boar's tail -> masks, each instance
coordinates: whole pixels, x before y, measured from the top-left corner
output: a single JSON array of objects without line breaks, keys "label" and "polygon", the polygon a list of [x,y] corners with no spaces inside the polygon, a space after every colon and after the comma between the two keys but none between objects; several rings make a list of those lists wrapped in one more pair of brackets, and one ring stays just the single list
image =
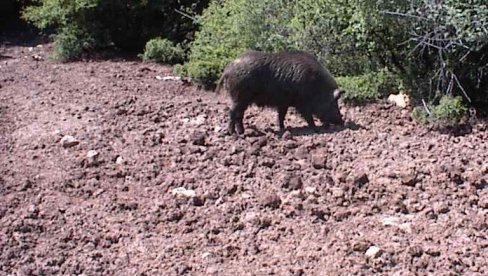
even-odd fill
[{"label": "boar's tail", "polygon": [[219,79],[217,82],[217,85],[215,91],[217,94],[221,94],[219,93],[222,88],[222,87],[224,83],[224,75],[225,77],[224,73]]}]

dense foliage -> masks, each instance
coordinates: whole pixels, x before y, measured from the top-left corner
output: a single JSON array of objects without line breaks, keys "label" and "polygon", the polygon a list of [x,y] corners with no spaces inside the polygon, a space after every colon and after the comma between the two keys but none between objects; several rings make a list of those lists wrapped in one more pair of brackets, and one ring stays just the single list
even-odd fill
[{"label": "dense foliage", "polygon": [[162,36],[172,41],[179,42],[193,39],[195,25],[192,19],[183,14],[188,13],[198,13],[206,7],[208,0],[193,1],[189,0],[156,0],[152,1],[144,0],[135,1],[131,0],[113,0],[109,1],[99,0],[33,0],[34,4],[24,10],[23,17],[41,29],[54,28],[56,34],[55,39],[55,55],[62,60],[70,59],[78,57],[82,51],[107,47],[114,47],[125,50],[140,51],[148,40],[155,37]]},{"label": "dense foliage", "polygon": [[443,96],[437,105],[428,105],[415,107],[413,111],[413,117],[423,123],[433,123],[437,124],[441,126],[447,126],[454,125],[460,123],[464,119],[467,114],[467,108],[463,105],[461,96],[452,97],[450,96]]},{"label": "dense foliage", "polygon": [[313,0],[270,1],[218,0],[211,3],[209,8],[198,18],[201,28],[192,44],[188,62],[177,68],[180,73],[189,75],[195,82],[205,85],[212,85],[227,63],[245,49],[276,51],[288,49],[299,49],[308,51],[316,55],[335,76],[348,76],[346,83],[355,90],[359,100],[376,98],[384,92],[369,90],[377,85],[372,81],[368,83],[365,76],[374,76],[384,67],[397,78],[393,83],[403,83],[417,105],[423,99],[436,105],[443,95],[462,95],[464,102],[473,101],[481,106],[488,102],[488,79],[487,75],[488,45],[488,8],[484,0],[407,1]]},{"label": "dense foliage", "polygon": [[176,44],[168,39],[158,38],[154,38],[147,42],[145,47],[144,52],[141,56],[144,60],[152,60],[156,62],[167,63],[171,64],[183,61],[185,54],[184,50],[180,44]]}]

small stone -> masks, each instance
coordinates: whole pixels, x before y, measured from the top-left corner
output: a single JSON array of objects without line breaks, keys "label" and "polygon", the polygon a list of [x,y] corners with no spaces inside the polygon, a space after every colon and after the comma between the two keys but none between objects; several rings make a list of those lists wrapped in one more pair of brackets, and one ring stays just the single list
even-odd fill
[{"label": "small stone", "polygon": [[412,230],[411,223],[402,223],[398,225],[399,229],[400,229],[405,232],[408,233],[412,233]]},{"label": "small stone", "polygon": [[425,253],[431,256],[436,257],[440,256],[441,252],[440,251],[437,247],[433,246],[430,246],[425,249]]},{"label": "small stone", "polygon": [[317,191],[317,188],[309,186],[308,186],[304,188],[304,191],[306,194],[315,195]]},{"label": "small stone", "polygon": [[57,136],[62,137],[63,135],[61,130],[60,129],[56,129],[53,133],[54,136]]},{"label": "small stone", "polygon": [[481,167],[481,173],[486,174],[488,174],[488,163],[484,163]]},{"label": "small stone", "polygon": [[484,198],[480,198],[478,202],[478,206],[483,209],[488,209],[488,197],[482,197]]},{"label": "small stone", "polygon": [[201,259],[206,259],[211,257],[214,255],[210,252],[204,252],[201,257],[203,258]]},{"label": "small stone", "polygon": [[90,150],[89,152],[88,150],[86,157],[90,159],[94,159],[98,157],[99,155],[99,153],[95,150]]},{"label": "small stone", "polygon": [[351,182],[355,185],[359,187],[361,187],[368,183],[369,181],[368,175],[364,172],[360,171],[353,173],[350,178]]},{"label": "small stone", "polygon": [[386,226],[396,226],[400,224],[400,218],[396,217],[386,217],[382,219],[382,224]]},{"label": "small stone", "polygon": [[382,249],[376,246],[370,246],[365,253],[365,256],[368,258],[378,258],[382,253]]},{"label": "small stone", "polygon": [[185,187],[179,187],[174,189],[170,192],[175,196],[190,198],[194,197],[196,196],[196,192],[194,190],[183,188]]},{"label": "small stone", "polygon": [[75,138],[74,137],[69,135],[65,135],[60,141],[60,144],[65,148],[67,148],[72,147],[77,145],[81,142]]},{"label": "small stone", "polygon": [[124,165],[126,163],[124,159],[120,156],[119,155],[116,159],[115,163],[119,165]]},{"label": "small stone", "polygon": [[259,165],[264,167],[271,168],[275,165],[275,160],[271,158],[264,158],[260,160]]},{"label": "small stone", "polygon": [[276,209],[280,207],[282,201],[280,197],[275,193],[271,193],[263,196],[261,200],[261,205],[265,207],[269,207],[273,209]]},{"label": "small stone", "polygon": [[293,190],[295,191],[291,191],[288,195],[287,200],[289,201],[294,198],[300,199],[301,200],[305,199],[305,197],[301,190]]},{"label": "small stone", "polygon": [[365,252],[369,247],[369,243],[365,241],[357,241],[352,243],[352,249],[355,251],[361,252]]},{"label": "small stone", "polygon": [[413,246],[408,249],[409,254],[413,257],[418,257],[422,256],[422,255],[424,252],[422,248],[423,247],[417,246]]},{"label": "small stone", "polygon": [[301,177],[299,176],[293,176],[289,178],[288,178],[283,185],[284,188],[291,190],[299,190],[303,187],[303,183]]},{"label": "small stone", "polygon": [[191,205],[198,207],[204,206],[204,199],[200,198],[202,197],[196,196],[192,196],[191,198],[190,196],[190,201],[189,201]]},{"label": "small stone", "polygon": [[312,164],[313,168],[318,169],[324,169],[326,166],[327,159],[326,155],[319,154],[316,154],[312,155]]},{"label": "small stone", "polygon": [[335,220],[338,221],[343,221],[349,217],[350,217],[351,213],[351,211],[349,210],[343,210],[336,212],[334,215]]},{"label": "small stone", "polygon": [[344,198],[345,194],[345,192],[340,188],[338,188],[336,187],[332,189],[332,196],[335,198]]},{"label": "small stone", "polygon": [[448,212],[449,211],[449,207],[447,203],[443,202],[437,202],[433,204],[433,209],[435,213],[439,214],[443,214]]},{"label": "small stone", "polygon": [[191,136],[191,140],[193,144],[193,145],[204,146],[205,144],[206,137],[205,133],[201,132],[196,132]]},{"label": "small stone", "polygon": [[404,185],[413,187],[418,182],[417,175],[414,171],[410,171],[408,170],[404,172],[401,172],[399,176],[402,185]]}]

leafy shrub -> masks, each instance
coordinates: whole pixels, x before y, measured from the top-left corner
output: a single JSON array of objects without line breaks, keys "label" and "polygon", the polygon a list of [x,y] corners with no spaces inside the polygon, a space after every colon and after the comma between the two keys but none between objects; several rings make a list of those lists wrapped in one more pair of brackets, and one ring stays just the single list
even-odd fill
[{"label": "leafy shrub", "polygon": [[175,43],[169,40],[162,38],[157,38],[149,40],[146,44],[145,49],[142,58],[145,60],[152,60],[157,62],[168,63],[173,63],[180,62],[184,59],[185,53],[181,45]]},{"label": "leafy shrub", "polygon": [[[380,22],[375,16],[379,16],[379,12],[371,2],[355,0],[345,2],[337,0],[295,0],[291,1],[277,0],[267,1],[222,0],[212,2],[209,7],[198,20],[201,26],[195,40],[191,45],[191,51],[188,62],[184,65],[186,71],[195,81],[210,84],[216,80],[218,75],[213,72],[221,72],[226,64],[244,50],[251,49],[269,51],[293,50],[298,49],[310,52],[317,56],[329,69],[335,75],[357,75],[380,69],[380,59],[375,57],[375,53],[385,54],[385,49],[380,49],[382,45],[372,42],[371,37],[380,30],[387,29],[394,35],[393,25],[388,22]],[[200,71],[200,65],[205,67]]]},{"label": "leafy shrub", "polygon": [[410,7],[403,12],[389,13],[400,22],[407,25],[407,29],[410,34],[409,38],[404,44],[409,53],[397,66],[403,71],[405,78],[416,93],[415,98],[425,98],[429,100],[436,100],[445,95],[457,94],[462,96],[469,101],[473,100],[479,103],[488,103],[488,54],[488,7],[485,0],[446,0],[442,1],[429,0],[425,1],[413,1]]},{"label": "leafy shrub", "polygon": [[[413,101],[437,101],[444,95],[460,95],[486,109],[488,101],[488,7],[485,0],[372,1],[352,0],[348,1],[334,0],[273,0],[267,1],[219,0],[213,2],[198,21],[202,27],[192,44],[188,62],[182,67],[196,82],[213,83],[228,62],[244,50],[251,49],[271,51],[298,49],[313,53],[324,63],[335,76],[358,76],[349,81],[355,90],[374,84],[362,81],[363,75],[378,71],[385,67],[403,83],[411,94]],[[374,98],[378,95],[366,96],[365,87],[360,98]]]},{"label": "leafy shrub", "polygon": [[344,102],[356,105],[360,105],[372,102],[388,94],[398,91],[401,87],[401,81],[396,78],[393,74],[386,69],[383,69],[377,72],[371,72],[356,76],[336,77],[339,86],[346,90],[343,98]]},{"label": "leafy shrub", "polygon": [[79,56],[81,51],[89,49],[95,50],[107,47],[121,49],[127,51],[141,51],[148,40],[162,35],[172,41],[181,42],[192,40],[196,26],[194,21],[181,13],[199,14],[208,4],[209,0],[169,0],[137,1],[115,0],[110,1],[98,0],[79,0],[75,1],[59,0],[32,0],[33,4],[25,8],[23,12],[23,18],[32,23],[40,29],[55,30],[55,42],[60,46],[55,48],[55,56],[71,59]]},{"label": "leafy shrub", "polygon": [[463,105],[462,101],[462,97],[458,96],[454,97],[450,96],[443,96],[437,105],[432,105],[420,106],[416,107],[413,111],[413,116],[418,120],[423,123],[434,123],[440,125],[454,125],[460,123],[465,117],[467,113],[467,108]]},{"label": "leafy shrub", "polygon": [[208,8],[197,19],[202,28],[196,34],[195,39],[191,44],[191,50],[188,61],[177,71],[186,73],[195,83],[207,87],[213,85],[227,64],[245,50],[250,48],[271,51],[283,48],[285,37],[279,30],[278,26],[282,26],[280,14],[284,9],[285,1],[277,0],[268,2],[239,0],[232,1],[228,0],[212,1]]}]

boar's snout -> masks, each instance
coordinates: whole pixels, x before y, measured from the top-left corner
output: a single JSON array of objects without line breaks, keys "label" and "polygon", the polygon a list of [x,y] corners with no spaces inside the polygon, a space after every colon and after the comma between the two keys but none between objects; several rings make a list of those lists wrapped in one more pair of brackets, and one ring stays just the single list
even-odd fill
[{"label": "boar's snout", "polygon": [[338,102],[339,98],[346,92],[342,89],[338,88],[334,90],[333,95],[333,99],[329,106],[326,110],[323,111],[322,117],[322,121],[325,122],[343,126],[344,125],[344,121],[340,112],[339,105],[338,107]]}]

